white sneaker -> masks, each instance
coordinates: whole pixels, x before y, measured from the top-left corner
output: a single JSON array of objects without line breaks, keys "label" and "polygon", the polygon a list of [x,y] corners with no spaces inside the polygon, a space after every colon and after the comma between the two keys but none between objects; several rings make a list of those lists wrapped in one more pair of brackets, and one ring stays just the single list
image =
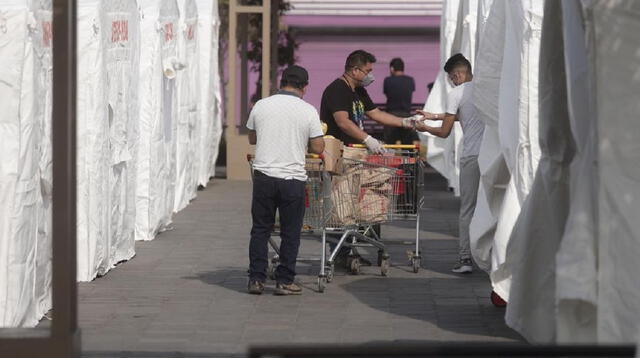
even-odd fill
[{"label": "white sneaker", "polygon": [[459,263],[452,270],[452,272],[461,274],[472,273],[473,269],[472,263],[471,259],[460,259]]}]

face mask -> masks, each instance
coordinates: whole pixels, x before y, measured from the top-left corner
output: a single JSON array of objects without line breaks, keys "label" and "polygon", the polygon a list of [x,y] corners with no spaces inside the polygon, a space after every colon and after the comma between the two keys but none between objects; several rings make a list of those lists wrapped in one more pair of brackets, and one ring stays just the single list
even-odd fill
[{"label": "face mask", "polygon": [[372,73],[368,73],[362,80],[362,86],[365,87],[369,86],[369,85],[375,81],[374,75]]}]

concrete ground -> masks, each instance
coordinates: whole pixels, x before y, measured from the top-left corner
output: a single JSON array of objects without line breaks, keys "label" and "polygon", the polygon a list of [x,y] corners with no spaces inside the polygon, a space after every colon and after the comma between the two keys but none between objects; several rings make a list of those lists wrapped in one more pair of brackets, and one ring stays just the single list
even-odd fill
[{"label": "concrete ground", "polygon": [[[280,297],[272,295],[274,283],[270,281],[265,294],[258,296],[246,294],[251,187],[249,182],[214,180],[186,209],[175,216],[174,230],[160,234],[154,241],[137,243],[137,257],[92,282],[79,285],[79,316],[84,357],[244,357],[248,347],[254,344],[318,343],[417,342],[520,342],[521,338],[504,324],[504,309],[494,308],[489,299],[491,289],[488,275],[476,269],[472,275],[456,275],[449,272],[456,259],[458,200],[447,190],[443,178],[431,171],[427,175],[426,206],[422,212],[421,242],[423,250],[422,268],[416,275],[407,264],[406,251],[412,248],[413,222],[385,224],[382,228],[383,238],[388,242],[392,263],[388,277],[381,277],[378,266],[364,267],[362,274],[355,276],[339,270],[323,294],[316,292],[318,262],[300,262],[298,279],[304,286],[303,296]],[[320,247],[316,237],[305,235],[301,247],[301,256],[318,256]],[[364,256],[375,262],[376,252],[370,249]]]}]

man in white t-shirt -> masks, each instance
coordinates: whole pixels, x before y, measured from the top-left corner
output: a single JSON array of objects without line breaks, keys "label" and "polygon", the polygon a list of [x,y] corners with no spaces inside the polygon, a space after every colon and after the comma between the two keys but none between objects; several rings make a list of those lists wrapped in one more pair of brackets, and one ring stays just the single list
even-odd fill
[{"label": "man in white t-shirt", "polygon": [[473,102],[473,94],[474,86],[472,80],[473,76],[470,62],[461,54],[456,54],[447,61],[444,68],[450,79],[456,87],[448,94],[446,109],[446,113],[437,114],[419,111],[427,119],[443,120],[441,127],[430,127],[421,123],[417,125],[417,130],[430,133],[436,136],[444,138],[448,137],[456,120],[460,122],[463,133],[463,148],[460,158],[460,188],[461,202],[459,222],[459,263],[451,270],[456,273],[471,273],[473,269],[470,248],[469,228],[475,209],[480,177],[480,173],[477,161],[484,130],[484,123],[476,115],[476,108]]},{"label": "man in white t-shirt", "polygon": [[256,144],[256,153],[253,165],[252,227],[249,253],[250,259],[249,280],[248,291],[253,294],[261,294],[264,289],[268,264],[268,243],[275,221],[276,209],[279,213],[281,232],[280,263],[275,272],[276,280],[276,295],[301,294],[301,288],[294,283],[296,262],[300,243],[300,235],[305,209],[305,183],[307,179],[305,167],[305,156],[307,149],[312,153],[321,154],[324,149],[323,134],[317,110],[302,99],[308,84],[308,73],[303,67],[291,66],[283,72],[279,93],[256,102],[250,114],[247,124],[250,144]]}]

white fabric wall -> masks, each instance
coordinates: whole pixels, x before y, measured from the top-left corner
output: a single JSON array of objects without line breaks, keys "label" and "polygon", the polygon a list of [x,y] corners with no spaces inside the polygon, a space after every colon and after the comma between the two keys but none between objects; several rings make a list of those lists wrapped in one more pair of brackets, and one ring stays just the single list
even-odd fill
[{"label": "white fabric wall", "polygon": [[35,282],[37,235],[37,206],[39,186],[38,175],[39,154],[35,152],[33,145],[38,131],[38,124],[34,114],[34,46],[28,32],[35,27],[35,18],[24,1],[10,1],[2,0],[0,4],[0,69],[0,106],[3,114],[0,118],[1,151],[4,157],[0,169],[0,290],[0,326],[16,326],[35,323],[37,310],[33,290]]},{"label": "white fabric wall", "polygon": [[583,7],[579,1],[562,2],[562,22],[564,41],[565,70],[567,74],[566,84],[567,88],[569,117],[575,145],[575,155],[570,167],[569,213],[561,243],[556,256],[556,300],[557,308],[556,333],[558,342],[576,342],[591,343],[596,341],[597,271],[597,180],[597,123],[595,99],[595,81],[593,63],[593,44],[594,38],[591,6]]},{"label": "white fabric wall", "polygon": [[173,67],[173,60],[178,58],[174,29],[178,30],[179,10],[175,0],[139,0],[141,15],[141,66],[139,83],[140,103],[139,107],[140,135],[140,149],[138,155],[138,174],[136,226],[136,240],[153,240],[157,234],[170,226],[173,212],[175,176],[173,157],[175,145],[173,129],[175,115],[173,104],[176,100],[175,79],[177,72]]},{"label": "white fabric wall", "polygon": [[506,323],[519,332],[530,342],[551,343],[555,341],[555,305],[555,255],[562,237],[568,213],[569,189],[569,166],[574,155],[574,145],[571,131],[567,101],[566,74],[563,53],[563,40],[562,36],[560,2],[548,1],[545,10],[549,17],[545,16],[545,24],[539,68],[540,88],[540,143],[542,150],[542,157],[532,190],[533,194],[525,201],[506,252],[506,258],[502,270],[512,275],[510,292],[506,315]]},{"label": "white fabric wall", "polygon": [[135,204],[135,157],[137,149],[137,114],[138,40],[138,10],[134,0],[105,1],[83,1],[79,7],[79,47],[83,54],[79,59],[78,102],[78,180],[79,184],[78,203],[78,281],[87,281],[104,274],[118,263],[134,256]]},{"label": "white fabric wall", "polygon": [[31,7],[36,22],[31,34],[34,47],[35,60],[34,75],[34,100],[34,114],[38,129],[36,147],[36,153],[39,153],[39,194],[38,199],[36,263],[34,294],[36,307],[35,317],[41,317],[51,308],[51,290],[52,270],[51,263],[52,249],[51,242],[52,212],[51,208],[52,190],[52,157],[51,134],[52,88],[52,46],[51,39],[52,4],[51,0],[32,0]]},{"label": "white fabric wall", "polygon": [[640,125],[638,118],[640,103],[636,98],[640,92],[640,37],[640,3],[633,1],[598,1],[593,12],[595,31],[596,94],[598,123],[598,157],[599,187],[598,194],[599,206],[598,215],[599,229],[598,256],[598,295],[597,334],[599,342],[636,342],[639,336],[640,316],[640,286],[635,265],[640,254],[640,221],[637,216],[640,211]]},{"label": "white fabric wall", "polygon": [[196,186],[197,160],[195,154],[200,138],[197,134],[200,127],[199,118],[199,88],[197,79],[199,75],[198,24],[198,10],[195,0],[182,0],[178,2],[181,16],[177,33],[178,59],[180,66],[184,66],[184,70],[178,71],[176,79],[178,96],[177,135],[176,183],[174,211],[179,211],[188,205],[189,201],[195,197]]},{"label": "white fabric wall", "polygon": [[498,125],[499,121],[500,75],[503,59],[505,31],[505,7],[502,1],[482,1],[478,4],[483,9],[478,11],[479,16],[478,47],[474,77],[474,99],[476,106],[478,118],[484,122],[485,126],[484,135],[478,159],[481,176],[476,208],[470,227],[471,246],[473,256],[479,267],[486,271],[491,272],[491,253],[495,231],[502,207],[506,185],[509,179],[509,173],[500,148]]},{"label": "white fabric wall", "polygon": [[538,136],[538,88],[539,54],[544,2],[536,0],[506,1],[505,43],[500,84],[499,115],[498,131],[501,150],[510,174],[509,180],[498,219],[492,250],[492,270],[491,277],[494,290],[503,298],[508,301],[509,297],[511,271],[506,267],[502,267],[506,259],[506,252],[514,226],[523,204],[528,197],[540,158],[540,150]]},{"label": "white fabric wall", "polygon": [[[614,1],[576,1],[546,2],[543,37],[539,59],[539,86],[531,85],[529,90],[539,88],[539,95],[528,98],[522,94],[522,81],[518,96],[520,110],[524,102],[530,106],[539,98],[539,126],[540,161],[527,196],[527,176],[516,176],[512,161],[509,169],[511,180],[507,193],[511,190],[513,199],[501,207],[523,208],[515,218],[500,219],[494,245],[499,241],[500,224],[515,221],[504,254],[504,261],[492,275],[497,291],[508,289],[507,323],[532,343],[636,343],[640,332],[640,285],[635,277],[634,260],[640,253],[640,226],[637,219],[640,169],[637,116],[640,106],[631,94],[640,93],[640,73],[637,67],[640,42],[635,35],[640,31],[640,7],[636,2]],[[514,157],[519,159],[518,147],[507,141],[517,132],[522,142],[523,129],[520,121],[519,128],[506,126],[501,142],[503,155],[507,163]],[[510,67],[509,63],[503,66],[499,100],[502,112],[513,113],[513,99],[503,93],[503,86],[511,80],[504,75],[527,68],[521,64]],[[527,165],[518,169],[534,168],[535,152],[531,150],[530,157],[520,162]],[[489,107],[483,96],[477,97],[480,114]],[[481,39],[477,67],[481,67],[485,43]],[[484,33],[492,27],[490,14]],[[514,23],[512,17],[506,21],[507,30]],[[513,39],[506,38],[505,47],[509,47]],[[506,30],[516,37],[519,32]],[[516,46],[527,42],[515,40]],[[512,109],[502,107],[511,103]],[[530,143],[536,138],[528,135]],[[523,200],[516,194],[525,194]]]},{"label": "white fabric wall", "polygon": [[101,40],[99,8],[99,0],[87,1],[78,3],[78,52],[84,54],[78,57],[77,126],[77,227],[77,272],[79,281],[89,281],[99,273],[104,274],[109,268],[109,240],[108,236],[109,214],[105,205],[108,195],[108,184],[106,180],[108,173],[107,161],[108,141],[107,134],[108,117],[106,109],[106,98],[104,60],[104,47]]},{"label": "white fabric wall", "polygon": [[210,74],[200,82],[199,120],[200,124],[198,135],[200,149],[198,153],[197,180],[198,185],[206,186],[209,180],[215,173],[215,164],[218,154],[218,148],[222,132],[222,123],[220,79],[218,57],[218,42],[214,39],[218,38],[220,23],[218,13],[218,0],[197,0],[198,14],[198,44],[200,72]]},{"label": "white fabric wall", "polygon": [[[78,101],[77,105],[78,245],[78,281],[87,281],[104,274],[118,263],[135,256],[134,238],[149,240],[170,225],[175,199],[181,197],[182,207],[195,196],[197,183],[203,171],[207,181],[213,170],[219,137],[219,92],[217,64],[217,7],[210,3],[204,17],[210,26],[205,40],[198,38],[200,13],[194,1],[186,0],[182,23],[176,0],[81,0],[78,5]],[[0,148],[5,157],[0,168],[0,327],[33,327],[51,307],[51,113],[52,107],[51,0],[0,0],[0,88],[0,134],[3,138]],[[179,36],[183,36],[181,54],[189,65],[183,72],[184,86],[177,90],[177,75],[181,75],[178,48]],[[199,134],[205,121],[200,119],[200,103],[207,103],[210,113],[207,136]],[[187,160],[180,162],[182,187],[176,188],[179,134],[183,140],[182,153]],[[211,63],[212,75],[198,70],[201,62]],[[200,46],[209,50],[209,60],[200,57]],[[209,95],[207,102],[197,94],[202,90]],[[188,25],[192,25],[194,37],[190,39]],[[207,149],[200,139],[210,139]],[[210,165],[201,168],[200,162]]]},{"label": "white fabric wall", "polygon": [[[418,133],[422,143],[427,149],[427,159],[430,165],[439,172],[448,180],[449,186],[454,189],[455,193],[459,194],[459,166],[456,160],[456,139],[461,133],[459,124],[456,123],[449,137],[445,139],[436,137],[427,133]],[[440,40],[440,62],[442,68],[449,57],[459,51],[459,44],[455,47],[454,40],[461,37],[456,33],[462,30],[458,26],[461,0],[448,0],[443,3],[443,9],[441,17]],[[424,110],[433,113],[446,113],[446,101],[448,92],[453,88],[443,69],[441,68],[425,104]],[[442,122],[434,121],[425,122],[431,126],[439,126]]]}]

